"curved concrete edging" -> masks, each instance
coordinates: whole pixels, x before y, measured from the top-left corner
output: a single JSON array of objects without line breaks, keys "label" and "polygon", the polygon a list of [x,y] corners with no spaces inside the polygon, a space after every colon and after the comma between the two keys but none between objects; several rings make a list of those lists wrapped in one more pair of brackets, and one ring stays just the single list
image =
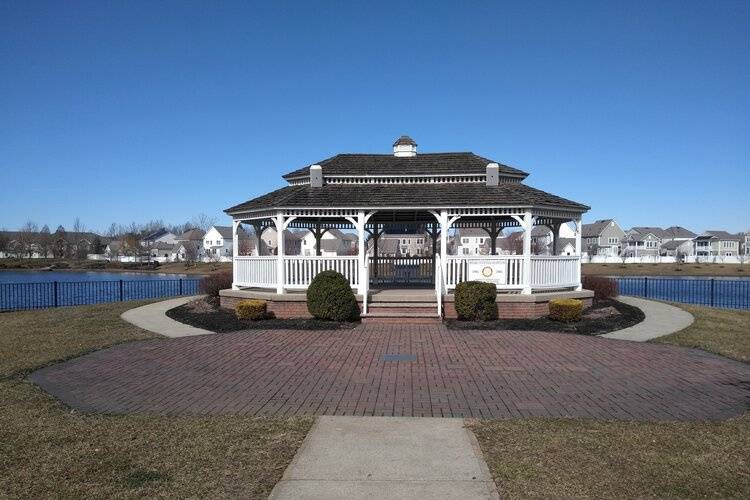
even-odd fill
[{"label": "curved concrete edging", "polygon": [[645,315],[644,321],[631,327],[602,335],[599,337],[642,342],[683,330],[693,323],[694,317],[687,311],[671,305],[645,299],[627,296],[622,296],[617,299],[627,304],[637,307],[643,311]]},{"label": "curved concrete edging", "polygon": [[201,295],[182,297],[158,302],[131,309],[122,313],[120,317],[124,320],[138,327],[171,338],[201,335],[215,334],[215,332],[194,327],[174,320],[166,316],[166,311],[201,297]]}]

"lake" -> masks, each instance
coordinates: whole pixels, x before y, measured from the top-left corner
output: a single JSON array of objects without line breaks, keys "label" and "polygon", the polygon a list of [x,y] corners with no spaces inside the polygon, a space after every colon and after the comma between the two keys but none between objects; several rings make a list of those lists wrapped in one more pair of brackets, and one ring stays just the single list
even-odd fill
[{"label": "lake", "polygon": [[612,277],[618,281],[620,294],[661,300],[723,308],[744,309],[750,309],[750,277],[696,277],[679,276],[675,277]]},{"label": "lake", "polygon": [[83,271],[1,271],[0,276],[0,310],[20,310],[91,304],[119,301],[158,298],[183,295],[192,295],[198,293],[198,285],[201,277],[178,274],[125,272],[120,273]]}]

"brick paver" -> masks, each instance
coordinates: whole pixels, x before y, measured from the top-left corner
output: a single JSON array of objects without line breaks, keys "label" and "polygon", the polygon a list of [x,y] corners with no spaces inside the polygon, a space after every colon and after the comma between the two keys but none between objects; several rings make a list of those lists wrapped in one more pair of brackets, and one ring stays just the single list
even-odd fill
[{"label": "brick paver", "polygon": [[536,332],[450,331],[439,325],[370,325],[351,330],[319,331],[252,331],[197,337],[143,341],[119,345],[36,371],[29,378],[73,408],[92,412],[125,413],[279,415],[353,415],[475,417],[588,417],[598,419],[724,419],[742,414],[750,405],[750,366],[697,350],[573,335]]}]

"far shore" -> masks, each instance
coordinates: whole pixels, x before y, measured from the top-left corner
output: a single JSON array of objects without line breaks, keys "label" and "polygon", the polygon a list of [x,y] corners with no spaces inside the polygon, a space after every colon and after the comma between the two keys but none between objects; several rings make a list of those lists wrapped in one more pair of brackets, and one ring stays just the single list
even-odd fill
[{"label": "far shore", "polygon": [[231,263],[196,263],[186,267],[184,263],[179,262],[163,264],[157,267],[147,266],[125,267],[120,263],[110,263],[102,261],[77,260],[27,259],[0,259],[0,272],[7,271],[21,272],[26,271],[43,271],[50,270],[56,272],[92,272],[125,273],[172,274],[199,275],[205,275],[223,271],[229,271],[233,268]]},{"label": "far shore", "polygon": [[750,264],[690,263],[677,264],[647,263],[638,264],[634,263],[590,263],[582,265],[582,275],[611,276],[654,276],[717,277],[750,277]]}]

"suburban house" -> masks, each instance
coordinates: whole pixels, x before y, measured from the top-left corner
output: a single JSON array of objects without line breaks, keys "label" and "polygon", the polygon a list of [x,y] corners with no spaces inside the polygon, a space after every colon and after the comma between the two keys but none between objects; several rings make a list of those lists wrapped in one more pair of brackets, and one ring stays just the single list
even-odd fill
[{"label": "suburban house", "polygon": [[310,256],[315,256],[317,255],[327,257],[341,255],[350,255],[356,245],[356,236],[349,233],[345,233],[336,228],[330,228],[322,232],[318,253],[316,249],[316,235],[314,231],[303,232],[300,242],[301,255]]},{"label": "suburban house", "polygon": [[487,255],[489,251],[488,243],[490,239],[488,232],[480,228],[461,228],[456,230],[457,252],[460,255]]},{"label": "suburban house", "polygon": [[174,249],[173,258],[174,261],[198,261],[202,260],[204,256],[203,249],[203,239],[205,232],[200,229],[195,228],[184,231],[181,235],[177,237],[177,242]]},{"label": "suburban house", "polygon": [[[422,226],[399,225],[391,224],[385,226],[377,239],[377,247],[379,255],[398,257],[425,257],[432,254],[432,238],[428,232]],[[375,239],[371,238],[368,242],[368,255],[373,255]]]},{"label": "suburban house", "polygon": [[614,219],[604,219],[588,224],[583,224],[582,235],[584,247],[584,251],[591,257],[596,256],[605,256],[614,257],[619,256],[622,243],[626,236],[626,234]]},{"label": "suburban house", "polygon": [[165,262],[172,262],[176,260],[176,251],[179,243],[168,243],[156,241],[158,242],[151,243],[148,249],[150,260],[162,263]]},{"label": "suburban house", "polygon": [[[588,210],[587,206],[523,184],[529,173],[470,152],[417,153],[417,143],[405,135],[394,142],[392,154],[351,153],[339,154],[282,175],[287,185],[224,210],[232,219],[232,237],[237,241],[241,224],[254,226],[270,248],[276,236],[275,260],[265,256],[239,256],[235,247],[232,289],[220,291],[221,306],[231,308],[246,298],[263,298],[276,317],[293,317],[300,314],[299,293],[292,292],[306,289],[316,274],[327,269],[340,272],[356,292],[363,317],[414,318],[413,304],[418,304],[421,314],[456,317],[452,292],[458,283],[468,280],[481,280],[494,284],[502,300],[501,314],[507,317],[539,317],[547,313],[550,298],[575,297],[590,301],[593,293],[581,289],[581,215]],[[412,224],[437,238],[435,255],[382,265],[377,247],[385,226]],[[349,230],[357,235],[357,255],[320,257],[287,251],[287,231],[307,230],[320,236],[322,229]],[[575,224],[575,255],[533,256],[531,232],[535,226],[557,226],[568,223]],[[467,229],[484,230],[492,255],[480,255],[478,239],[476,253],[452,255],[448,253],[449,234],[458,229],[456,248],[461,248],[460,233]],[[504,229],[519,229],[520,253],[516,255],[496,255],[497,238]],[[417,293],[390,296],[390,301],[379,295],[385,288],[423,288]],[[397,252],[409,251],[409,243],[400,238]],[[315,237],[316,253],[321,252],[322,238]],[[610,231],[603,227],[596,235],[606,238]],[[368,251],[368,239],[374,239],[372,256]],[[414,234],[414,245],[421,237]],[[431,308],[436,314],[423,312]],[[624,234],[620,229],[617,242]]]},{"label": "suburban house", "polygon": [[695,249],[694,254],[698,257],[739,257],[740,253],[740,245],[744,238],[739,234],[732,234],[725,231],[715,230],[708,230],[693,239]]},{"label": "suburban house", "polygon": [[[232,226],[213,226],[204,234],[202,242],[202,260],[224,262],[228,262],[232,261],[233,249]],[[248,235],[241,226],[238,230],[239,234],[238,239],[240,248],[238,250],[239,255],[252,255],[256,246],[256,239],[255,235]]]},{"label": "suburban house", "polygon": [[621,255],[625,257],[647,257],[645,256],[656,257],[661,255],[660,251],[662,243],[663,229],[656,227],[634,227],[627,231],[623,243],[621,250]]},{"label": "suburban house", "polygon": [[748,231],[744,233],[743,254],[746,257],[750,257],[750,231]]},{"label": "suburban house", "polygon": [[[575,241],[575,233],[569,224],[561,224],[552,228],[547,226],[535,226],[532,232],[532,245],[536,248],[539,255],[572,255],[574,251]],[[555,238],[557,238],[557,244],[555,245]],[[555,252],[555,246],[557,247]]]},{"label": "suburban house", "polygon": [[173,244],[177,243],[177,236],[171,232],[163,228],[161,228],[148,235],[143,238],[140,243],[142,247],[150,247],[158,243]]}]

